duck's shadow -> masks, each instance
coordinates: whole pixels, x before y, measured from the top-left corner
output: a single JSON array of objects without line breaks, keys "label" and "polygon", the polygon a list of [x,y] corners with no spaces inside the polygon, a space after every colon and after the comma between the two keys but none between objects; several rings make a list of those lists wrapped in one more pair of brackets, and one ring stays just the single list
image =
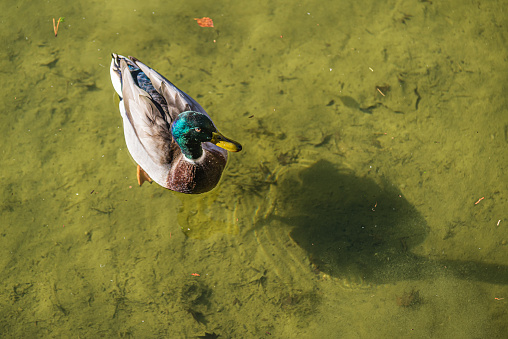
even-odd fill
[{"label": "duck's shadow", "polygon": [[350,173],[337,170],[330,162],[322,160],[292,176],[288,175],[278,183],[278,212],[267,219],[274,219],[292,226],[290,236],[303,249],[307,251],[311,260],[318,270],[335,277],[355,278],[374,283],[386,283],[409,279],[421,279],[446,271],[465,279],[504,284],[508,284],[508,266],[469,261],[435,261],[413,254],[412,248],[423,242],[429,231],[425,220],[413,205],[408,202],[396,187],[385,181],[378,183],[368,177],[360,178]]}]

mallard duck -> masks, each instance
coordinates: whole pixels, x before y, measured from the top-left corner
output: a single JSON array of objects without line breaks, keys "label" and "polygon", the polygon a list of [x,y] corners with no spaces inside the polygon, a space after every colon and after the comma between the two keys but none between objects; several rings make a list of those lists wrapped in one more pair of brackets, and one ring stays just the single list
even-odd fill
[{"label": "mallard duck", "polygon": [[113,86],[120,98],[119,108],[123,119],[124,135],[129,152],[138,165],[137,176],[139,185],[151,180],[168,189],[179,192],[194,194],[206,192],[214,188],[219,181],[227,162],[228,151],[237,152],[242,149],[242,145],[220,134],[211,119],[203,108],[193,99],[157,72],[135,58],[112,54],[110,73]]}]

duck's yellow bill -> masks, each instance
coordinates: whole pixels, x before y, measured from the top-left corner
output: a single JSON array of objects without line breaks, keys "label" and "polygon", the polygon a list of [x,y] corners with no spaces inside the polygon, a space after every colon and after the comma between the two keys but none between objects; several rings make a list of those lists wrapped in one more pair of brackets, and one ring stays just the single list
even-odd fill
[{"label": "duck's yellow bill", "polygon": [[238,143],[232,140],[225,137],[225,136],[218,132],[213,132],[213,135],[211,140],[209,141],[220,147],[228,151],[234,152],[238,152],[242,150],[242,146]]}]

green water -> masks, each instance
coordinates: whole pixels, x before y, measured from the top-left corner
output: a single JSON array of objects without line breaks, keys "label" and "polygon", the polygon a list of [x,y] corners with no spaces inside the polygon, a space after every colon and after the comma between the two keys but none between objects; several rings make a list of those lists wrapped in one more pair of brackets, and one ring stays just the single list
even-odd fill
[{"label": "green water", "polygon": [[[192,1],[74,2],[5,2],[0,16],[2,103],[0,134],[2,165],[0,185],[0,334],[1,338],[70,337],[188,338],[214,333],[226,338],[505,338],[508,330],[508,158],[507,1],[470,2],[410,1],[279,1]],[[243,152],[231,155],[220,185],[210,193],[190,197],[147,184],[137,187],[135,166],[126,149],[117,102],[109,77],[110,52],[135,56],[161,73],[202,104],[222,132],[243,145]],[[216,28],[201,28],[193,18],[212,17]],[[55,39],[52,18],[66,17]]]}]

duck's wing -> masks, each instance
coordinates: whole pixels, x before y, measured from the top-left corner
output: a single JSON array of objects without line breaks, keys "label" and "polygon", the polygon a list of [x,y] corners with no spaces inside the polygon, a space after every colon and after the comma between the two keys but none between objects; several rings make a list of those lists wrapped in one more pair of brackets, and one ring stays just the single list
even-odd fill
[{"label": "duck's wing", "polygon": [[172,120],[167,109],[163,108],[164,102],[157,97],[154,93],[150,94],[150,88],[141,89],[138,85],[140,81],[135,81],[132,74],[126,59],[121,58],[119,64],[122,86],[122,101],[120,109],[124,109],[123,113],[128,120],[131,129],[137,141],[126,141],[132,145],[129,149],[135,161],[143,167],[148,167],[142,159],[148,156],[155,165],[169,165],[173,158],[175,150],[170,129]]},{"label": "duck's wing", "polygon": [[203,113],[211,120],[207,113],[200,104],[195,101],[194,99],[178,88],[163,76],[161,74],[144,64],[134,57],[130,56],[129,58],[150,80],[156,91],[162,95],[167,103],[169,114],[173,121],[180,112],[190,111],[194,111]]}]

